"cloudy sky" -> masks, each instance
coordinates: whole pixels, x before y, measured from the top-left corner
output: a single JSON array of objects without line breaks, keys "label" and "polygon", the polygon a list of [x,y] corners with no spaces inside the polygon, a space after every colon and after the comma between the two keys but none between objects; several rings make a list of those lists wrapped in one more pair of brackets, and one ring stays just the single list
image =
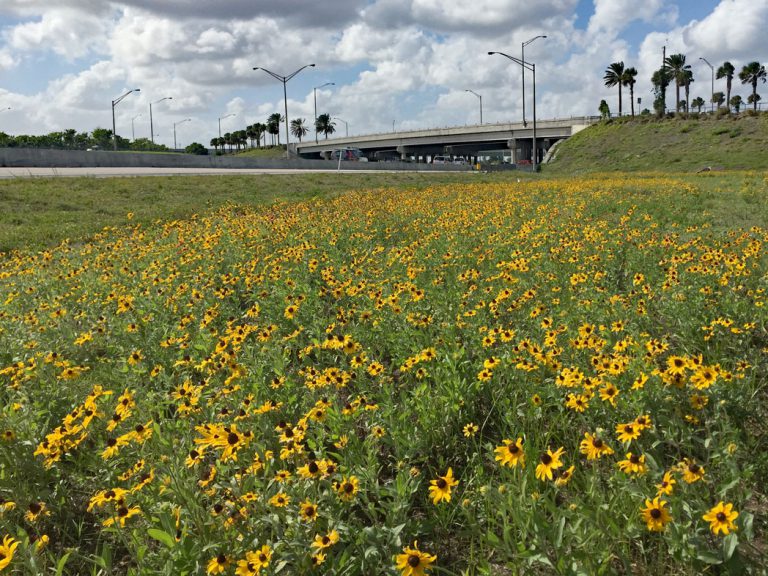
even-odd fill
[{"label": "cloudy sky", "polygon": [[[285,75],[308,63],[316,63],[288,83],[289,117],[313,118],[313,88],[330,81],[336,84],[317,91],[318,110],[347,121],[351,135],[399,129],[472,124],[478,122],[479,100],[466,89],[482,94],[485,122],[517,121],[522,117],[520,69],[503,57],[486,55],[493,50],[519,56],[521,42],[540,34],[548,35],[527,47],[525,58],[537,64],[538,113],[540,118],[595,114],[602,97],[617,111],[617,93],[602,86],[603,71],[610,62],[621,60],[640,71],[635,94],[651,107],[650,75],[660,64],[663,44],[669,53],[684,52],[695,73],[691,96],[710,97],[710,69],[698,58],[705,57],[716,66],[728,58],[738,67],[751,60],[768,61],[768,0],[535,0],[253,0],[0,0],[0,132],[38,134],[72,127],[82,131],[111,126],[111,100],[133,88],[141,88],[117,106],[118,133],[130,138],[133,118],[136,138],[149,137],[149,103],[168,96],[174,98],[153,106],[157,142],[173,144],[173,123],[191,117],[177,128],[181,146],[196,140],[207,144],[217,133],[217,118],[232,113],[237,115],[222,121],[223,132],[241,128],[283,109],[282,84],[252,67],[261,66]],[[746,97],[748,90],[739,84],[735,91]],[[724,90],[723,81],[716,81],[715,90]]]}]

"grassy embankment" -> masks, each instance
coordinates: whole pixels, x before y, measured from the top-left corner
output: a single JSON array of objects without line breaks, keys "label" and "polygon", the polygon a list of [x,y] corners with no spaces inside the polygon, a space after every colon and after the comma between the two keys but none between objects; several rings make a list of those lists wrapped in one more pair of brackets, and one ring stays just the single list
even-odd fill
[{"label": "grassy embankment", "polygon": [[658,120],[648,117],[637,117],[597,124],[575,135],[560,145],[554,161],[543,168],[546,173],[568,175],[590,172],[617,171],[693,172],[707,167],[729,170],[768,170],[768,113],[755,116],[743,115],[717,118],[705,116],[699,118]]}]

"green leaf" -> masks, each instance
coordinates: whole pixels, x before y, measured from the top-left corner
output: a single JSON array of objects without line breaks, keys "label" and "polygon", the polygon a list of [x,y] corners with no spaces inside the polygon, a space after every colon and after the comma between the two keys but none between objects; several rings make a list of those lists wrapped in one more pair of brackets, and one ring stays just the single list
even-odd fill
[{"label": "green leaf", "polygon": [[724,538],[722,544],[723,561],[729,560],[732,556],[738,544],[738,536],[733,532],[732,532]]},{"label": "green leaf", "polygon": [[147,529],[147,534],[151,537],[159,541],[167,546],[172,549],[175,544],[175,540],[173,536],[162,530],[154,528]]},{"label": "green leaf", "polygon": [[722,559],[717,555],[711,552],[707,551],[698,551],[696,558],[708,564],[716,565],[722,563]]},{"label": "green leaf", "polygon": [[71,552],[68,552],[58,560],[56,567],[56,576],[61,576],[71,554]]}]

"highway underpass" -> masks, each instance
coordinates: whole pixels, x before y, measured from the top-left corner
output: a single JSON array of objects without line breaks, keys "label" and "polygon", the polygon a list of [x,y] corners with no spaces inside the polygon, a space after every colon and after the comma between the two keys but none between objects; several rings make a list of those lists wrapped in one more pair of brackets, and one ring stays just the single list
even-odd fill
[{"label": "highway underpass", "polygon": [[[408,161],[425,162],[437,155],[470,158],[484,156],[483,152],[505,150],[511,158],[511,162],[532,161],[533,135],[533,122],[504,123],[404,131],[323,139],[291,144],[292,151],[305,158],[329,158],[333,150],[347,147],[360,149],[368,159],[375,159],[383,157]],[[569,137],[599,120],[598,116],[588,116],[537,121],[537,137],[538,162],[542,160],[548,149],[558,141]]]}]

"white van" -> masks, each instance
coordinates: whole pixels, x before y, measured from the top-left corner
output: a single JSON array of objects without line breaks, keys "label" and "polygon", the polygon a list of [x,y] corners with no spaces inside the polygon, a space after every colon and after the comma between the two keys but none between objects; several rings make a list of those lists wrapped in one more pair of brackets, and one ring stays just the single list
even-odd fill
[{"label": "white van", "polygon": [[434,164],[450,164],[451,160],[449,156],[438,155],[433,157],[432,162]]}]

